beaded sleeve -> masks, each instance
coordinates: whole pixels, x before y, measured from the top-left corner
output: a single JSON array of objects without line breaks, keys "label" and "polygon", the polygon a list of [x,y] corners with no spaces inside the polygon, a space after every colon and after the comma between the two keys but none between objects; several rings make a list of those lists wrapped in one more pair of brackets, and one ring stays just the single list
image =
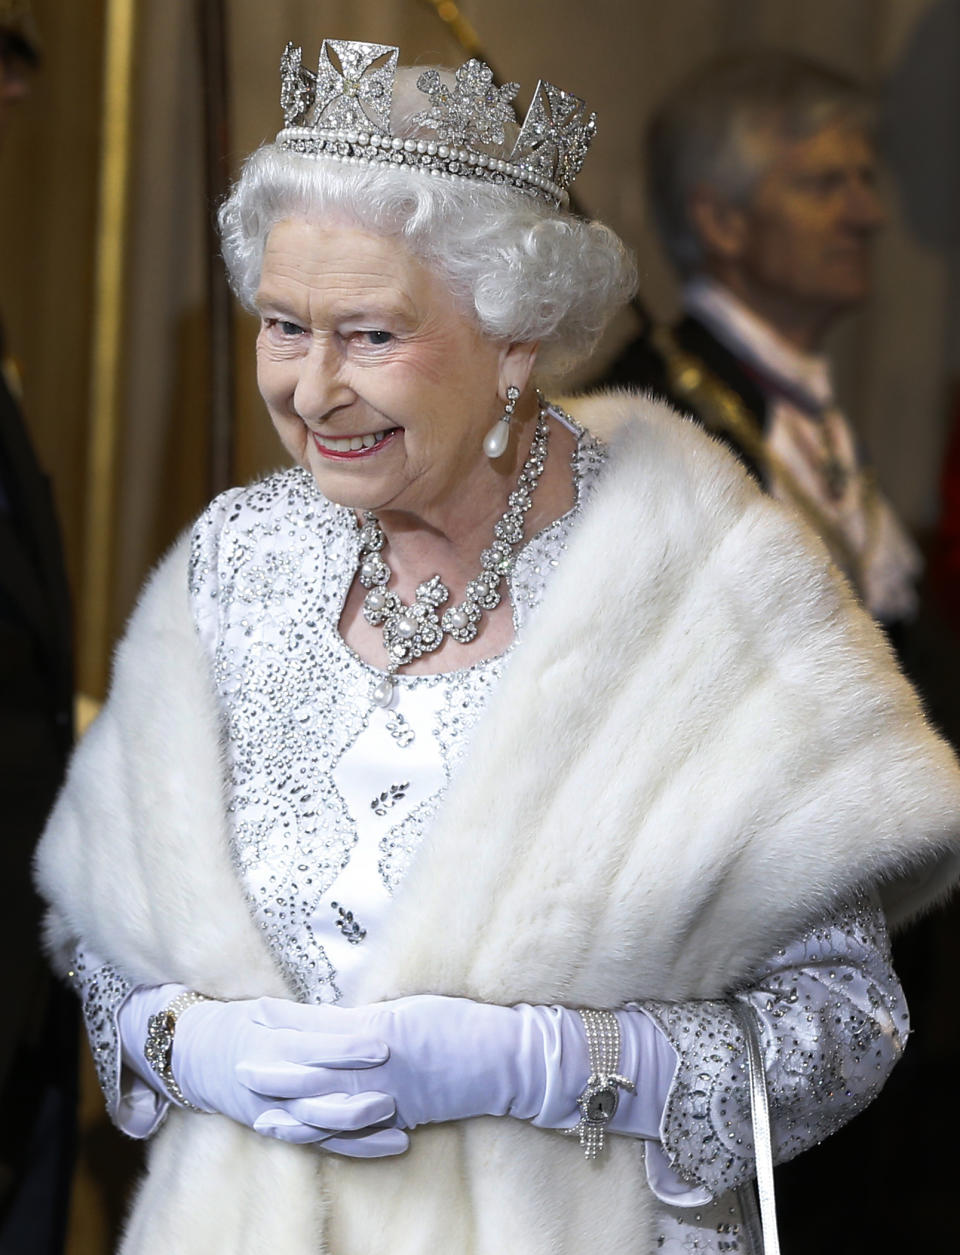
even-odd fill
[{"label": "beaded sleeve", "polygon": [[[779,1162],[790,1159],[833,1133],[875,1098],[902,1052],[909,1029],[906,1003],[891,965],[889,942],[883,913],[873,900],[862,898],[847,905],[779,952],[751,986],[735,996],[751,1004],[759,1019],[771,1113],[774,1159]],[[675,1173],[717,1197],[755,1175],[745,1043],[736,1012],[729,1000],[639,1003],[655,1019],[677,1052],[679,1061],[661,1122],[662,1150]]]},{"label": "beaded sleeve", "polygon": [[114,965],[104,962],[87,949],[80,947],[75,954],[68,978],[80,1001],[90,1048],[109,1117],[120,1130],[136,1138],[147,1137],[157,1128],[168,1107],[168,1100],[124,1067],[117,1015],[133,986]]},{"label": "beaded sleeve", "polygon": [[112,1118],[119,1105],[121,1057],[116,1015],[132,986],[113,965],[103,963],[93,954],[81,947],[76,952],[68,977],[75,992],[79,998],[90,1048],[99,1081]]}]

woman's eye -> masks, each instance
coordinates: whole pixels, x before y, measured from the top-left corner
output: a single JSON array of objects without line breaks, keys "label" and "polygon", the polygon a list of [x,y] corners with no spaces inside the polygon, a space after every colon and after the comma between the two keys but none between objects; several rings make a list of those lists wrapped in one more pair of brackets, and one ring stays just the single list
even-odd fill
[{"label": "woman's eye", "polygon": [[303,333],[303,329],[300,325],[288,320],[276,318],[264,318],[264,324],[266,329],[275,331],[283,337],[295,337]]},{"label": "woman's eye", "polygon": [[369,344],[376,347],[380,347],[390,343],[393,339],[393,334],[382,330],[369,330],[361,333],[366,339]]}]

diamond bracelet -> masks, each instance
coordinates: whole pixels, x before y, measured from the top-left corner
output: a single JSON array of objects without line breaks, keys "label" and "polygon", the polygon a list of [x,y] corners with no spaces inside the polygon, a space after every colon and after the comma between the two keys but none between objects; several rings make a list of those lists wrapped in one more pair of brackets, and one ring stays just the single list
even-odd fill
[{"label": "diamond bracelet", "polygon": [[180,1015],[190,1006],[200,1002],[210,1000],[206,996],[195,991],[185,991],[174,998],[167,1007],[149,1018],[143,1055],[163,1084],[166,1090],[176,1103],[190,1110],[199,1111],[203,1110],[187,1100],[174,1076],[172,1068],[172,1057],[175,1029]]},{"label": "diamond bracelet", "polygon": [[576,1126],[563,1132],[578,1136],[586,1158],[595,1159],[603,1149],[605,1129],[619,1105],[619,1089],[635,1092],[634,1082],[616,1072],[619,1063],[621,1042],[619,1024],[613,1012],[580,1008],[578,1012],[583,1023],[586,1037],[590,1075],[585,1088],[577,1100],[582,1117]]}]

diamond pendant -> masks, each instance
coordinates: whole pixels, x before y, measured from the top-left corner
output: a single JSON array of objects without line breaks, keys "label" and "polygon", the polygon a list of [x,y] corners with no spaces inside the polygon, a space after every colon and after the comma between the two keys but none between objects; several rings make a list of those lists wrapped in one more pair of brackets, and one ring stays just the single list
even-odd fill
[{"label": "diamond pendant", "polygon": [[393,699],[395,688],[395,680],[393,676],[388,674],[379,681],[374,688],[371,695],[371,699],[375,705],[384,708],[389,707]]}]

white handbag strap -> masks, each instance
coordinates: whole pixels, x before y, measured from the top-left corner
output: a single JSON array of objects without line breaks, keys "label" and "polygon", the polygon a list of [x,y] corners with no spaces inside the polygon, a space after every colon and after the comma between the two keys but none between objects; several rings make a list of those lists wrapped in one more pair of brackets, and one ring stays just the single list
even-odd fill
[{"label": "white handbag strap", "polygon": [[757,1188],[759,1202],[762,1237],[762,1255],[781,1255],[776,1217],[772,1146],[766,1079],[757,1016],[751,1004],[734,1000],[746,1039]]}]

